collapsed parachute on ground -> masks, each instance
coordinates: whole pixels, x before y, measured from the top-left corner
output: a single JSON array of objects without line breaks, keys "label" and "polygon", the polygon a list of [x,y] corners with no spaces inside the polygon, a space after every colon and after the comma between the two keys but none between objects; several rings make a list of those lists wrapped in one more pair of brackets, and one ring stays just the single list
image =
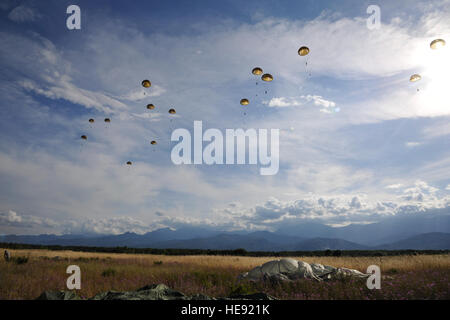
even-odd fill
[{"label": "collapsed parachute on ground", "polygon": [[82,135],[81,138],[83,140],[87,140],[87,136],[86,135]]},{"label": "collapsed parachute on ground", "polygon": [[143,80],[142,82],[142,86],[146,88],[149,88],[151,86],[151,82],[150,81],[146,79],[147,80]]},{"label": "collapsed parachute on ground", "polygon": [[104,121],[104,122],[109,123],[110,123],[111,120],[109,118],[105,118]]},{"label": "collapsed parachute on ground", "polygon": [[171,114],[176,114],[176,113],[175,109],[171,108],[172,109],[169,109],[168,113]]},{"label": "collapsed parachute on ground", "polygon": [[343,277],[367,278],[371,275],[365,274],[357,270],[345,268],[338,268],[314,263],[310,264],[302,261],[298,261],[290,258],[285,258],[285,259],[269,261],[260,266],[258,266],[251,270],[240,275],[238,279],[246,279],[254,281],[263,280],[288,281],[303,279],[312,279],[318,281],[330,280]]},{"label": "collapsed parachute on ground", "polygon": [[248,105],[249,104],[249,100],[244,98],[245,99],[241,99],[240,102],[241,105]]},{"label": "collapsed parachute on ground", "polygon": [[155,106],[152,104],[147,104],[147,109],[151,110],[155,109]]},{"label": "collapsed parachute on ground", "polygon": [[269,82],[273,80],[273,76],[271,74],[265,73],[267,74],[262,75],[261,79],[264,81]]},{"label": "collapsed parachute on ground", "polygon": [[90,120],[89,118],[89,123],[94,123],[95,121],[95,120],[91,118]]},{"label": "collapsed parachute on ground", "polygon": [[445,40],[441,39],[437,39],[433,40],[430,44],[430,48],[433,49],[438,49],[445,46],[446,43]]},{"label": "collapsed parachute on ground", "polygon": [[149,142],[153,145],[156,145],[157,143],[157,142],[153,140],[154,141]]},{"label": "collapsed parachute on ground", "polygon": [[128,165],[132,165],[132,162],[131,161],[127,161],[126,165],[127,164]]},{"label": "collapsed parachute on ground", "polygon": [[300,47],[298,50],[298,54],[301,56],[307,56],[305,55],[309,54],[310,50],[308,47],[304,46]]},{"label": "collapsed parachute on ground", "polygon": [[253,67],[252,74],[257,75],[261,75],[263,72],[263,70],[259,67],[255,67],[254,69]]},{"label": "collapsed parachute on ground", "polygon": [[412,76],[411,74],[410,81],[411,82],[415,82],[421,80],[421,76],[418,74],[413,74]]}]

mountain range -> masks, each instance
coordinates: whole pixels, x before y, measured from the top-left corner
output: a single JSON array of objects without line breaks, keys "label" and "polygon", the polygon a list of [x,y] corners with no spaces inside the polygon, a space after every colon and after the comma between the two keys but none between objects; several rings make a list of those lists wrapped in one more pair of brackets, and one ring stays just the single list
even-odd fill
[{"label": "mountain range", "polygon": [[129,232],[117,235],[77,235],[73,234],[61,235],[6,235],[0,236],[0,242],[49,245],[110,247],[123,246],[139,248],[177,248],[222,250],[243,248],[249,251],[293,251],[332,250],[366,250],[431,249],[435,250],[450,249],[450,216],[446,215],[438,216],[426,217],[394,217],[378,223],[362,225],[351,225],[339,228],[311,222],[280,228],[274,232],[264,231],[249,232],[243,231],[227,232],[197,227],[186,227],[175,230],[168,228],[164,228],[143,234],[138,234]]}]

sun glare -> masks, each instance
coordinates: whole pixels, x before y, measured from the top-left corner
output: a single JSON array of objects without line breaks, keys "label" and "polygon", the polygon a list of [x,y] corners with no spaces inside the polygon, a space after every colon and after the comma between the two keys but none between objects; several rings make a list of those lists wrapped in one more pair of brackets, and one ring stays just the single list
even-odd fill
[{"label": "sun glare", "polygon": [[419,110],[420,115],[427,115],[432,116],[450,114],[450,84],[449,80],[450,72],[450,51],[449,44],[438,49],[429,51],[426,56],[423,62],[422,81],[419,85],[420,91],[420,106]]}]

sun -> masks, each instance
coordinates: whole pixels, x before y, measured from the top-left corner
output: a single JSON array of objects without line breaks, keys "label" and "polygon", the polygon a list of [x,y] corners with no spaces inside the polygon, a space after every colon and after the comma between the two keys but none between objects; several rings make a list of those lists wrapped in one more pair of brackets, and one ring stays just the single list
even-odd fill
[{"label": "sun", "polygon": [[421,108],[420,113],[431,116],[444,115],[450,115],[450,47],[447,43],[447,45],[436,50],[430,50],[423,62],[422,81],[420,85],[420,92]]}]

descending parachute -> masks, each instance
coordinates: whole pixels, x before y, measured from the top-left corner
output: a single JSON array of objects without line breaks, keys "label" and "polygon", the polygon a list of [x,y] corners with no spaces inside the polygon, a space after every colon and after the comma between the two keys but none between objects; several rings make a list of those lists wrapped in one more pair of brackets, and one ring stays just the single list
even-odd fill
[{"label": "descending parachute", "polygon": [[109,118],[105,118],[104,121],[104,122],[109,123],[110,123],[111,120]]},{"label": "descending parachute", "polygon": [[240,102],[241,105],[248,105],[249,104],[249,100],[244,98],[245,99],[241,99]]},{"label": "descending parachute", "polygon": [[151,141],[152,146],[153,145],[156,145],[157,143],[157,142],[153,140],[154,141]]},{"label": "descending parachute", "polygon": [[155,106],[152,104],[147,104],[147,109],[151,110],[155,109]]},{"label": "descending parachute", "polygon": [[308,47],[304,46],[300,47],[298,50],[298,54],[301,56],[307,56],[305,55],[309,54],[310,50]]},{"label": "descending parachute", "polygon": [[261,75],[263,72],[263,70],[259,67],[255,67],[254,69],[253,67],[252,74],[257,75]]},{"label": "descending parachute", "polygon": [[421,76],[418,74],[413,74],[412,76],[411,74],[410,81],[411,82],[415,82],[421,80]]},{"label": "descending parachute", "polygon": [[170,108],[168,112],[170,113],[168,114],[176,114],[176,110],[172,108],[171,109]]},{"label": "descending parachute", "polygon": [[89,118],[89,123],[94,123],[95,121],[95,120],[91,118],[90,120]]},{"label": "descending parachute", "polygon": [[130,165],[132,165],[132,163],[133,162],[129,161],[125,164]]},{"label": "descending parachute", "polygon": [[446,43],[445,40],[441,39],[437,39],[433,40],[430,44],[430,48],[433,49],[438,49],[445,46]]},{"label": "descending parachute", "polygon": [[273,76],[271,74],[265,73],[267,74],[262,75],[261,79],[264,81],[265,81],[269,82],[273,80]]},{"label": "descending parachute", "polygon": [[149,88],[151,86],[151,82],[150,81],[146,79],[147,80],[143,80],[142,82],[142,86],[146,88]]},{"label": "descending parachute", "polygon": [[87,136],[85,135],[83,135],[82,134],[81,139],[86,140],[87,140]]}]

